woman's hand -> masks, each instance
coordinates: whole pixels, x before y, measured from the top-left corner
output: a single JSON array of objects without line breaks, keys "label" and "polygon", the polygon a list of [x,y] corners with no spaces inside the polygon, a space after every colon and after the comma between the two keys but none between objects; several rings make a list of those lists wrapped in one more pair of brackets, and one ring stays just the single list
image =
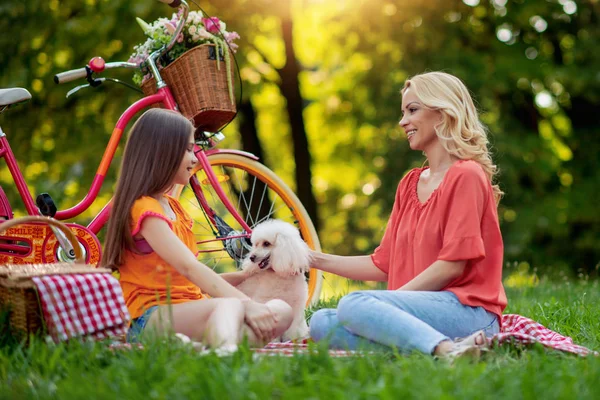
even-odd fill
[{"label": "woman's hand", "polygon": [[267,305],[252,301],[245,302],[246,306],[245,321],[250,327],[258,338],[259,340],[267,342],[274,337],[276,326],[278,321],[276,317],[272,312]]}]

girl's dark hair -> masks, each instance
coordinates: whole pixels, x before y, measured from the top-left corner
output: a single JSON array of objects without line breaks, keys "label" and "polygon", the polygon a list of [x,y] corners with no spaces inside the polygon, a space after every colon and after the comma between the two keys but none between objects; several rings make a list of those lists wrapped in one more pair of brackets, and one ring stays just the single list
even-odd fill
[{"label": "girl's dark hair", "polygon": [[143,196],[157,196],[167,191],[177,172],[189,143],[190,136],[193,131],[193,126],[187,119],[177,112],[161,109],[150,109],[143,114],[131,128],[123,156],[120,172],[111,207],[102,265],[116,270],[123,263],[123,251],[127,249],[136,252],[130,229],[130,212],[135,201]]}]

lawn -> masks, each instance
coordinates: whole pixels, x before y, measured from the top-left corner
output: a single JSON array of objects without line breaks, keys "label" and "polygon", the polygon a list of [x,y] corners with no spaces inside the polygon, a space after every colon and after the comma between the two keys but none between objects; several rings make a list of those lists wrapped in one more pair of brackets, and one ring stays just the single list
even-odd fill
[{"label": "lawn", "polygon": [[[98,343],[72,343],[68,345],[55,345],[36,342],[28,348],[3,346],[0,350],[0,398],[62,398],[187,399],[192,398],[213,399],[279,399],[312,398],[337,399],[371,398],[378,399],[423,398],[447,399],[490,398],[598,398],[600,390],[596,389],[600,376],[600,357],[581,357],[546,351],[538,346],[525,350],[512,347],[498,349],[475,364],[462,361],[452,366],[419,354],[406,357],[385,354],[341,359],[329,357],[328,353],[317,346],[313,354],[290,357],[256,357],[246,348],[232,356],[220,358],[214,355],[201,356],[178,343],[149,343],[143,350],[113,351]],[[537,285],[507,288],[509,303],[508,312],[528,316],[556,331],[572,337],[577,343],[600,351],[600,290],[598,282],[584,279],[551,281],[542,279]]]}]

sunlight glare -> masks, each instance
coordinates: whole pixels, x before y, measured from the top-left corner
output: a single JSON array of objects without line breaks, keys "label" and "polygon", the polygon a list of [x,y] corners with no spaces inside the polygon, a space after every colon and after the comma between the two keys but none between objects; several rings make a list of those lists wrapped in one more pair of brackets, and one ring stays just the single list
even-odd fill
[{"label": "sunlight glare", "polygon": [[505,26],[501,26],[497,31],[497,37],[500,41],[505,43],[510,41],[511,40],[513,36],[512,32],[509,28]]},{"label": "sunlight glare", "polygon": [[[228,175],[224,174],[217,174],[217,179],[219,183],[223,183],[229,181],[230,179]],[[206,179],[201,180],[201,184],[204,186],[211,186],[211,184],[207,177]]]},{"label": "sunlight glare", "polygon": [[529,19],[530,26],[531,25],[538,32],[543,32],[547,29],[548,23],[541,17],[537,15],[533,16]]},{"label": "sunlight glare", "polygon": [[535,101],[537,105],[541,108],[548,108],[552,105],[553,101],[552,96],[546,91],[542,91],[535,96]]},{"label": "sunlight glare", "polygon": [[383,10],[383,14],[387,16],[392,16],[396,14],[397,9],[395,5],[391,3],[387,3],[389,4],[384,5]]},{"label": "sunlight glare", "polygon": [[577,10],[577,4],[573,1],[568,1],[563,5],[563,9],[565,13],[570,15],[574,14]]}]

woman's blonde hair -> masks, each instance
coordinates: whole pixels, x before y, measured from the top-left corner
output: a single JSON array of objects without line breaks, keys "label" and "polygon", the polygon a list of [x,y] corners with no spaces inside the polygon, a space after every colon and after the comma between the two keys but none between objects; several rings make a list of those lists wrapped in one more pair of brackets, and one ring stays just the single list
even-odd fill
[{"label": "woman's blonde hair", "polygon": [[453,75],[441,72],[431,72],[417,75],[406,81],[402,90],[402,95],[409,87],[426,108],[441,111],[442,121],[435,127],[436,133],[442,145],[451,155],[464,160],[473,160],[479,163],[492,183],[494,193],[497,203],[504,194],[495,182],[494,178],[498,171],[497,167],[493,162],[491,155],[488,149],[488,139],[486,129],[479,119],[478,113],[468,90],[462,81]]}]

